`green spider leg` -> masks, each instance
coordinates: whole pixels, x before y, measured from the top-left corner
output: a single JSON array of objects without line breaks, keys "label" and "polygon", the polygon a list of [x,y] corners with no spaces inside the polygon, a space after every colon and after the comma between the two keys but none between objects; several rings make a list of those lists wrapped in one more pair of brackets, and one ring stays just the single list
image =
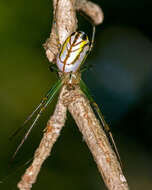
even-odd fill
[{"label": "green spider leg", "polygon": [[83,65],[80,69],[81,74],[82,73],[87,70],[90,70],[93,66],[93,64],[86,64],[88,65]]},{"label": "green spider leg", "polygon": [[97,114],[100,120],[100,122],[104,130],[109,134],[110,140],[112,144],[117,157],[122,167],[122,164],[119,153],[117,148],[112,134],[108,125],[104,119],[104,118],[98,106],[90,94],[90,92],[83,80],[81,78],[80,83],[80,87],[84,94],[86,95],[90,102],[93,108]]},{"label": "green spider leg", "polygon": [[13,135],[13,137],[23,128],[28,121],[32,118],[35,113],[39,110],[39,111],[34,120],[32,124],[27,131],[24,137],[21,142],[18,146],[15,152],[12,157],[12,159],[14,159],[17,153],[27,138],[30,133],[32,129],[35,125],[41,115],[45,109],[48,105],[48,104],[52,102],[53,99],[57,92],[61,89],[62,85],[63,84],[61,80],[57,80],[59,81],[50,89],[46,95],[42,100],[41,102],[36,108],[28,117],[25,121],[23,125],[24,126],[22,126],[18,129],[17,130]]},{"label": "green spider leg", "polygon": [[95,25],[93,25],[92,37],[91,40],[90,44],[89,53],[91,52],[94,44],[95,35],[96,31]]},{"label": "green spider leg", "polygon": [[34,110],[27,118],[24,122],[22,126],[21,126],[11,135],[9,139],[12,140],[25,126],[28,121],[31,120],[31,119],[38,110],[40,110],[40,109],[45,103],[48,99],[49,95],[51,95],[51,94],[60,83],[61,81],[60,79],[46,94],[42,99],[40,103]]}]

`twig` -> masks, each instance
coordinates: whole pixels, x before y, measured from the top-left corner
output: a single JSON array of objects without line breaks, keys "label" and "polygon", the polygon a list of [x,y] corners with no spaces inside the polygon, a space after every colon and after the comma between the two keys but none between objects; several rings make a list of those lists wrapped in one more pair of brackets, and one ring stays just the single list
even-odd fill
[{"label": "twig", "polygon": [[90,1],[84,0],[77,0],[76,3],[76,10],[84,12],[87,16],[91,18],[94,24],[97,25],[102,23],[104,19],[104,15],[102,10],[99,6],[94,3]]},{"label": "twig", "polygon": [[83,135],[83,137],[87,144],[91,152],[98,167],[99,171],[103,178],[103,179],[109,190],[128,190],[128,187],[127,182],[122,172],[122,171],[115,154],[111,148],[111,147],[105,134],[94,114],[87,99],[86,98],[79,89],[77,89],[73,92],[66,92],[70,94],[69,95],[70,99],[68,108],[70,112],[75,120],[79,129]]},{"label": "twig", "polygon": [[[67,89],[65,84],[60,93],[59,99],[54,113],[48,122],[44,135],[38,148],[35,153],[33,162],[29,168],[26,171],[21,180],[18,184],[19,190],[29,190],[32,188],[32,184],[35,183],[36,179],[42,165],[45,160],[50,154],[52,148],[59,135],[61,130],[64,125],[66,117],[66,109],[68,109],[77,123],[79,129],[82,133],[85,140],[93,156],[106,185],[109,190],[127,190],[129,189],[125,178],[123,174],[114,152],[113,152],[105,134],[100,125],[93,112],[87,99],[78,86],[76,84],[75,89]],[[89,1],[85,0],[54,0],[54,14],[56,18],[56,25],[58,32],[61,45],[69,35],[76,30],[77,27],[76,10],[81,10],[93,20],[95,24],[100,24],[103,20],[103,13],[99,7],[93,3]],[[50,62],[54,60],[58,52],[58,45],[55,27],[55,23],[53,23],[52,30],[50,37],[46,44],[45,43],[46,54]]]}]

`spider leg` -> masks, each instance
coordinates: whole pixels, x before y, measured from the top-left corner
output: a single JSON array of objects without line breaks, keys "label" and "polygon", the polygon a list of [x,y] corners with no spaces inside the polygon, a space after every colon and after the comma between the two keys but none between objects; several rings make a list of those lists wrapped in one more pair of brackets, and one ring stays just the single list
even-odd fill
[{"label": "spider leg", "polygon": [[46,94],[42,99],[40,103],[34,110],[27,118],[24,122],[23,125],[22,124],[19,128],[18,127],[15,131],[9,138],[11,140],[24,128],[27,122],[31,120],[31,119],[38,110],[40,110],[40,109],[46,102],[48,98],[48,97],[55,89],[59,84],[61,81],[60,79]]},{"label": "spider leg", "polygon": [[62,86],[62,81],[60,80],[50,89],[51,90],[47,93],[46,98],[40,109],[40,110],[37,115],[29,129],[27,131],[24,137],[21,142],[18,146],[15,152],[12,157],[12,159],[14,159],[17,153],[27,138],[30,133],[32,129],[35,125],[42,113],[48,105],[48,104],[52,102],[53,99],[56,94],[60,89]]},{"label": "spider leg", "polygon": [[110,138],[112,144],[117,157],[122,167],[122,164],[118,150],[112,134],[108,125],[104,119],[104,118],[98,106],[90,94],[89,90],[86,85],[83,81],[82,78],[80,82],[80,87],[81,89],[88,98],[92,106],[96,112],[100,120],[100,122],[102,126],[108,134]]},{"label": "spider leg", "polygon": [[88,65],[83,65],[80,69],[80,71],[81,73],[92,68],[93,66],[93,64],[86,64]]},{"label": "spider leg", "polygon": [[89,52],[91,52],[94,44],[95,35],[96,29],[94,24],[93,27],[92,36],[90,44]]}]

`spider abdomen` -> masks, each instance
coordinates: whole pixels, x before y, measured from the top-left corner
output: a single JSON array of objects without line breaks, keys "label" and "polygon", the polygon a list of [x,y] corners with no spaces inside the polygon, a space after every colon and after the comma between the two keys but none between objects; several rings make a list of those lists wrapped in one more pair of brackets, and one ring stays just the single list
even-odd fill
[{"label": "spider abdomen", "polygon": [[60,71],[66,73],[71,72],[75,72],[79,69],[81,64],[87,55],[87,53],[89,49],[89,43],[88,36],[83,32],[79,31],[72,34],[66,39],[62,47],[61,48],[60,52],[57,57],[57,65]]}]

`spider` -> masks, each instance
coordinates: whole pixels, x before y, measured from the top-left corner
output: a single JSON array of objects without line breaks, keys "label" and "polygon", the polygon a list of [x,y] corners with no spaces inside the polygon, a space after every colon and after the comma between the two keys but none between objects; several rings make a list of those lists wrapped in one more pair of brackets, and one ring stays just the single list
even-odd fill
[{"label": "spider", "polygon": [[111,144],[112,143],[113,147],[118,159],[121,163],[119,154],[115,143],[111,132],[109,127],[105,121],[103,116],[98,106],[90,94],[89,90],[86,85],[81,78],[81,73],[85,71],[87,67],[88,66],[84,65],[86,58],[91,51],[93,46],[95,35],[95,27],[93,24],[92,36],[90,41],[88,37],[84,32],[80,31],[77,31],[71,34],[60,47],[59,53],[57,54],[56,59],[56,64],[50,64],[50,67],[49,65],[51,71],[55,71],[60,73],[60,75],[59,79],[53,86],[46,94],[42,99],[40,103],[36,108],[28,117],[25,121],[23,125],[12,135],[12,137],[16,135],[27,122],[33,117],[36,112],[37,114],[31,126],[30,126],[21,142],[18,146],[14,154],[13,155],[13,159],[27,138],[32,129],[45,109],[52,101],[55,95],[59,92],[63,85],[66,85],[69,90],[75,88],[75,85],[79,85],[82,91],[87,97],[90,102],[91,105],[98,116],[98,117],[100,121],[101,125],[109,135],[110,139]]}]

